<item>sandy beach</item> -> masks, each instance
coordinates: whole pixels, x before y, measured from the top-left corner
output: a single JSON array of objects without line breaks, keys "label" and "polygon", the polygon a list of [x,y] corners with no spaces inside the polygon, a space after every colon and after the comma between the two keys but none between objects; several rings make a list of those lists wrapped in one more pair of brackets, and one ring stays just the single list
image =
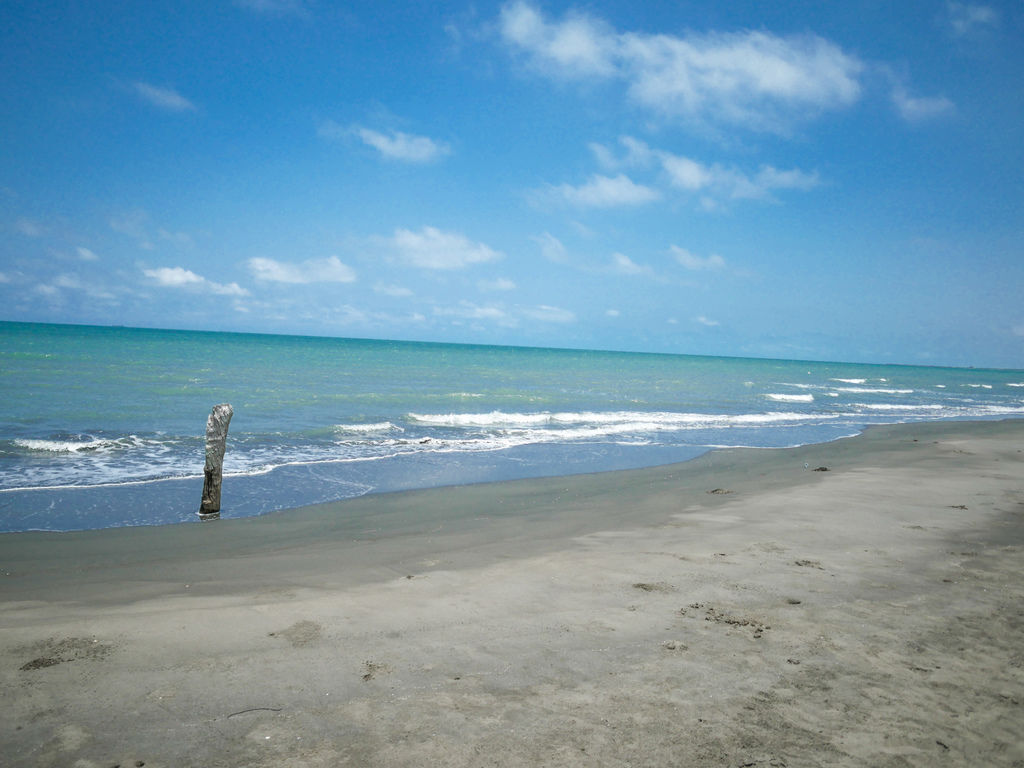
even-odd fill
[{"label": "sandy beach", "polygon": [[1024,765],[1024,421],[879,426],[856,438],[793,449],[716,451],[693,462],[652,469],[389,494],[241,520],[57,534],[29,533],[0,535],[0,764],[7,766],[575,766],[861,766]]}]

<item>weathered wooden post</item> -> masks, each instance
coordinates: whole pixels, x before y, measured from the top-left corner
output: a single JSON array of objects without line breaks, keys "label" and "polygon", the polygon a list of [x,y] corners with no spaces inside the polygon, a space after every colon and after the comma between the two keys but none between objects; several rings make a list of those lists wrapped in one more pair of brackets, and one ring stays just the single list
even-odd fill
[{"label": "weathered wooden post", "polygon": [[223,459],[225,452],[228,427],[234,411],[229,403],[214,405],[207,422],[205,446],[206,454],[204,473],[204,484],[200,508],[198,514],[201,520],[217,519],[220,515]]}]

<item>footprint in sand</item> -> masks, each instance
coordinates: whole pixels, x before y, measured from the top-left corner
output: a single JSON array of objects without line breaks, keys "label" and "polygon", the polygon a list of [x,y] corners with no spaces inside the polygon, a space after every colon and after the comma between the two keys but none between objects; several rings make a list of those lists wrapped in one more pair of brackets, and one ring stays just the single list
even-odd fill
[{"label": "footprint in sand", "polygon": [[303,647],[308,646],[318,641],[322,635],[323,629],[321,625],[315,622],[307,620],[302,620],[281,631],[268,633],[272,637],[278,636],[283,637],[291,643],[293,647]]}]

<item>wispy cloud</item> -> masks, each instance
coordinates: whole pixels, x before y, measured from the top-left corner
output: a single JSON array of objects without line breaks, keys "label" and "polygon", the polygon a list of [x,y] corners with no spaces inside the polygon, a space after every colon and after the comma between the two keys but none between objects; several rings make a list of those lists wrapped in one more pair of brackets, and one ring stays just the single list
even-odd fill
[{"label": "wispy cloud", "polygon": [[717,163],[706,164],[692,158],[653,148],[634,138],[625,135],[619,141],[625,151],[620,157],[609,147],[593,142],[588,146],[603,166],[617,168],[661,168],[672,187],[688,192],[701,194],[713,201],[769,198],[772,192],[778,190],[809,190],[821,184],[817,172],[808,172],[798,169],[779,169],[767,164],[761,165],[757,171],[750,173],[735,167],[727,167]]},{"label": "wispy cloud", "polygon": [[446,143],[423,136],[396,131],[385,133],[360,126],[344,127],[333,121],[326,121],[318,128],[318,135],[323,138],[339,140],[354,136],[367,146],[376,150],[386,159],[415,163],[429,163],[451,153],[451,147]]},{"label": "wispy cloud", "polygon": [[225,284],[220,284],[209,280],[183,267],[161,267],[152,269],[143,269],[143,274],[162,287],[189,289],[229,296],[246,296],[250,293],[235,282]]},{"label": "wispy cloud", "polygon": [[407,287],[391,284],[377,283],[373,288],[374,292],[382,295],[399,298],[410,297],[414,295],[413,291]]},{"label": "wispy cloud", "polygon": [[954,2],[947,2],[948,17],[951,30],[957,37],[965,37],[986,29],[991,29],[999,24],[999,14],[992,6]]},{"label": "wispy cloud", "polygon": [[35,221],[27,218],[21,217],[15,223],[15,230],[22,235],[29,237],[40,237],[44,232],[43,227]]},{"label": "wispy cloud", "polygon": [[495,279],[478,281],[477,285],[478,289],[484,292],[502,292],[515,290],[517,286],[515,282],[507,278],[497,278]]},{"label": "wispy cloud", "polygon": [[536,242],[540,245],[542,255],[547,259],[555,263],[563,264],[569,261],[568,251],[564,245],[560,240],[549,233],[545,231],[542,235],[532,238]]},{"label": "wispy cloud", "polygon": [[309,11],[304,0],[233,0],[236,6],[262,14],[282,16],[293,15],[303,17],[309,16]]},{"label": "wispy cloud", "polygon": [[480,305],[466,301],[461,301],[455,306],[434,306],[433,313],[437,316],[479,321],[490,321],[506,327],[514,327],[518,321],[503,308],[495,305]]},{"label": "wispy cloud", "polygon": [[725,260],[719,255],[715,254],[705,257],[698,256],[683,248],[671,244],[669,251],[678,263],[687,269],[695,271],[717,271],[725,268],[726,264]]},{"label": "wispy cloud", "polygon": [[258,257],[250,258],[246,264],[256,279],[264,281],[292,284],[303,284],[333,282],[338,283],[348,283],[356,281],[356,274],[353,269],[343,263],[334,255],[323,259],[312,259],[297,263],[283,262],[268,258]]},{"label": "wispy cloud", "polygon": [[149,215],[143,209],[135,209],[113,215],[109,221],[109,225],[113,231],[136,240],[140,248],[151,250],[155,248],[148,233]]},{"label": "wispy cloud", "polygon": [[419,232],[398,228],[392,237],[377,241],[396,254],[400,260],[412,266],[434,270],[453,270],[460,269],[476,264],[495,261],[503,257],[503,254],[482,243],[472,241],[463,234],[450,232],[444,232],[433,227],[425,226]]},{"label": "wispy cloud", "polygon": [[194,103],[172,88],[153,85],[145,82],[137,81],[132,84],[132,88],[138,96],[151,105],[163,110],[173,112],[195,111],[197,108]]},{"label": "wispy cloud", "polygon": [[565,324],[575,322],[577,318],[574,312],[566,309],[548,305],[540,305],[531,307],[524,307],[520,310],[525,317],[535,320],[547,323]]},{"label": "wispy cloud", "polygon": [[902,86],[894,86],[891,95],[893,103],[902,118],[911,122],[917,122],[947,115],[955,111],[955,104],[946,97],[911,97]]},{"label": "wispy cloud", "polygon": [[79,246],[76,251],[80,259],[84,261],[97,261],[100,257],[87,247]]},{"label": "wispy cloud", "polygon": [[614,253],[611,262],[611,271],[617,274],[633,276],[653,276],[654,272],[652,268],[648,266],[638,264],[624,254],[620,253]]},{"label": "wispy cloud", "polygon": [[524,55],[530,67],[548,77],[564,80],[616,80],[625,83],[628,97],[641,106],[666,117],[702,123],[736,125],[755,130],[784,132],[794,123],[824,111],[848,106],[858,99],[861,89],[859,77],[865,65],[834,43],[814,35],[778,36],[762,31],[677,35],[619,31],[599,17],[572,11],[559,20],[547,18],[533,3],[517,0],[503,6],[499,21],[500,38],[514,51]]},{"label": "wispy cloud", "polygon": [[719,321],[714,320],[702,315],[695,318],[695,322],[706,327],[716,327],[720,325]]},{"label": "wispy cloud", "polygon": [[548,198],[552,197],[575,206],[583,207],[606,208],[642,205],[659,199],[661,195],[658,190],[635,182],[623,174],[611,177],[594,173],[584,184],[577,186],[566,184],[551,187],[541,192],[542,196]]}]

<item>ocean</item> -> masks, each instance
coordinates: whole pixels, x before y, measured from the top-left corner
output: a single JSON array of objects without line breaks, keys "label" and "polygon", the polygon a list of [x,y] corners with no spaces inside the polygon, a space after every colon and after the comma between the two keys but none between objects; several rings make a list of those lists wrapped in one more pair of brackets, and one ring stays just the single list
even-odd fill
[{"label": "ocean", "polygon": [[377,492],[650,466],[691,459],[717,446],[781,447],[827,441],[855,434],[872,424],[947,419],[987,419],[1024,416],[1024,371],[853,364],[287,336],[0,322],[0,531],[70,530],[196,521],[203,481],[205,423],[213,404],[233,405],[225,462],[222,517],[241,517]]}]

